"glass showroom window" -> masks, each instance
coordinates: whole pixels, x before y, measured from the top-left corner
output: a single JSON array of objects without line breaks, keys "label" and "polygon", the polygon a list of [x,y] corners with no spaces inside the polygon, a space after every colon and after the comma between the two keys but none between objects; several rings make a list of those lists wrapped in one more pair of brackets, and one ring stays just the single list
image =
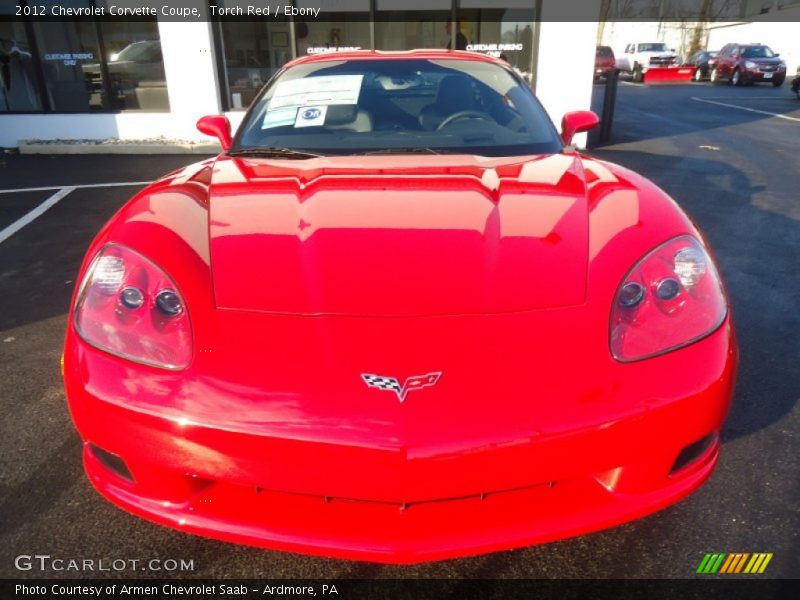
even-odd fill
[{"label": "glass showroom window", "polygon": [[[116,110],[169,111],[169,102],[161,46],[156,22],[135,22],[115,21],[100,23],[99,28],[106,61],[108,84],[108,108]],[[99,64],[84,68],[86,75],[94,79],[103,77]]]},{"label": "glass showroom window", "polygon": [[499,0],[489,3],[484,0],[458,0],[457,14],[460,32],[466,42],[466,49],[503,58],[522,75],[530,84],[532,80],[532,61],[533,57],[535,12],[533,3],[528,0]]},{"label": "glass showroom window", "polygon": [[[129,22],[120,21],[99,23],[87,20],[73,21],[0,22],[0,111],[89,112],[138,110],[169,111],[169,105],[157,24],[153,21]],[[44,6],[47,13],[54,4],[67,8],[84,8],[107,5],[106,0],[37,0],[37,6]]]},{"label": "glass showroom window", "polygon": [[[325,21],[311,20],[295,20],[295,39],[297,56],[330,52],[366,49],[371,49],[370,26],[370,0],[340,0],[333,2],[329,0],[296,0],[294,5],[300,8],[320,8]],[[335,8],[336,13],[326,9]]]},{"label": "glass showroom window", "polygon": [[[290,41],[290,23],[278,20],[248,21],[239,21],[222,19],[219,23],[222,41],[222,51],[224,58],[224,76],[227,82],[227,102],[232,109],[246,108],[250,103],[263,85],[279,68],[293,57]],[[246,10],[248,4],[252,4],[252,0],[218,0],[215,5],[226,8],[241,6]]]},{"label": "glass showroom window", "polygon": [[[100,49],[95,24],[87,21],[73,22],[39,21],[33,23],[44,86],[42,103],[46,109],[59,112],[88,112],[105,109],[105,96],[100,61]],[[36,3],[45,6],[49,14],[50,7],[57,4],[74,8],[87,8],[90,4],[89,0],[44,0]]]},{"label": "glass showroom window", "polygon": [[451,39],[449,21],[452,15],[452,7],[451,0],[376,0],[375,45],[378,50],[405,50],[421,48],[449,48]]},{"label": "glass showroom window", "polygon": [[[32,50],[29,43],[26,28],[23,23],[2,21],[0,25],[0,113],[13,111],[18,112],[41,111],[41,97],[38,78],[34,63]],[[6,16],[6,11],[4,6],[0,11],[0,15]],[[14,7],[9,5],[8,12]]]}]

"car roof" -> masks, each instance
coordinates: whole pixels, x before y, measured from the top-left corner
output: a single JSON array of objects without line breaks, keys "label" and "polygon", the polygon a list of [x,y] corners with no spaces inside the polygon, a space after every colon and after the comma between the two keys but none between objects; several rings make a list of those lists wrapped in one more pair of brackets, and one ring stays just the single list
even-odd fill
[{"label": "car roof", "polygon": [[418,50],[400,51],[360,50],[337,52],[329,52],[299,57],[287,63],[287,67],[301,64],[356,59],[378,59],[389,60],[408,59],[461,60],[496,64],[508,67],[508,63],[502,59],[475,52],[435,49],[416,49]]}]

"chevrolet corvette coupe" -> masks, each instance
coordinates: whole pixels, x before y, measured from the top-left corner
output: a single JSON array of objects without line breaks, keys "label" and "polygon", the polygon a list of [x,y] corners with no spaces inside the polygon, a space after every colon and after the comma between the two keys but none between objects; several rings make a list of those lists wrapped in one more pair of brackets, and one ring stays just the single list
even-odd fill
[{"label": "chevrolet corvette coupe", "polygon": [[101,495],[134,514],[189,533],[281,550],[390,563],[412,563],[509,549],[583,534],[642,517],[686,497],[711,475],[720,454],[720,432],[731,398],[738,355],[724,286],[702,234],[671,198],[641,175],[576,151],[572,136],[598,124],[593,112],[567,113],[560,136],[525,82],[501,60],[463,52],[340,53],[299,58],[282,69],[256,98],[233,139],[225,116],[203,117],[197,128],[220,139],[222,154],[167,175],[139,192],[107,223],[88,249],[71,306],[63,362],[68,403],[82,440],[85,471]]}]

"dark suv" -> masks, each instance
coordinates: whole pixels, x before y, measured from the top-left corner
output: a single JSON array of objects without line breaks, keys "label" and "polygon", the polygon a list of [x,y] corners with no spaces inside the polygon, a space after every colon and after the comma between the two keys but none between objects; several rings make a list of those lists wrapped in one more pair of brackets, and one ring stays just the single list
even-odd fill
[{"label": "dark suv", "polygon": [[751,84],[757,82],[770,82],[776,87],[782,85],[786,76],[786,63],[766,45],[760,44],[726,44],[716,58],[716,63],[711,73],[711,82],[717,82],[723,80],[728,80],[734,85]]}]

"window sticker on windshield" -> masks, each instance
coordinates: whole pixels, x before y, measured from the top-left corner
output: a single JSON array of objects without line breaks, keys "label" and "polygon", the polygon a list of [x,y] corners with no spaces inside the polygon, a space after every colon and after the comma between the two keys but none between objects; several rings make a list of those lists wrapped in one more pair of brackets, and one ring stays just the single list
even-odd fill
[{"label": "window sticker on windshield", "polygon": [[287,107],[318,106],[323,106],[335,104],[357,104],[364,74],[357,75],[343,75],[310,77],[282,82],[278,83],[268,105],[267,112]]},{"label": "window sticker on windshield", "polygon": [[318,126],[323,126],[325,119],[327,110],[327,106],[318,106],[314,107],[300,108],[297,112],[297,116],[294,124],[294,128]]},{"label": "window sticker on windshield", "polygon": [[261,129],[266,129],[287,126],[292,126],[296,123],[298,109],[295,107],[289,107],[276,110],[267,111],[262,122]]}]

